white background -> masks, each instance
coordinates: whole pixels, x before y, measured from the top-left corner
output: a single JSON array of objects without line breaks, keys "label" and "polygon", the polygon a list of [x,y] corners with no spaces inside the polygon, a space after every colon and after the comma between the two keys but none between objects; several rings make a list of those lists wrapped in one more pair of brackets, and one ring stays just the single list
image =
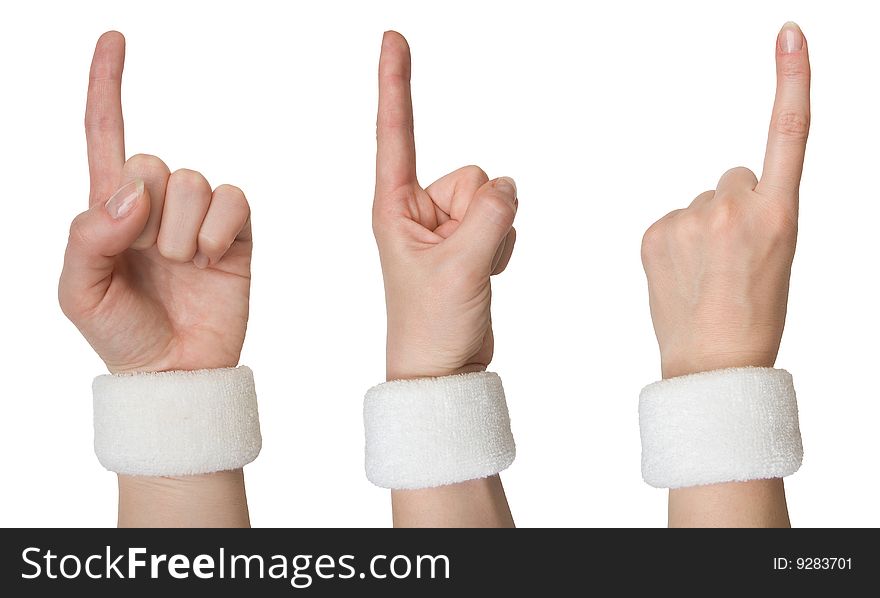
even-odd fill
[{"label": "white background", "polygon": [[878,318],[877,247],[880,201],[876,182],[880,95],[876,9],[866,2],[455,2],[187,3],[151,2],[25,2],[8,5],[0,26],[0,155],[3,211],[0,355],[5,370],[0,421],[0,452],[4,461],[0,525],[114,526],[116,477],[101,468],[92,452],[90,379],[106,370],[56,305],[56,284],[70,220],[87,205],[87,170],[82,122],[88,69],[95,40],[105,29],[120,29],[128,38],[124,101],[128,153],[154,153],[171,167],[200,169],[214,186],[227,181],[245,189],[253,208],[255,251],[251,320],[242,362],[255,368],[265,443],[261,458],[245,469],[254,526],[381,526],[390,524],[389,496],[366,481],[363,472],[362,394],[384,376],[384,309],[380,270],[370,225],[375,143],[376,68],[382,30],[400,29],[412,44],[419,175],[424,184],[466,163],[480,164],[491,176],[512,175],[519,183],[518,243],[510,268],[494,283],[495,369],[504,378],[520,455],[503,477],[515,518],[520,526],[664,526],[666,495],[640,481],[637,398],[640,387],[660,377],[639,252],[641,234],[655,219],[712,187],[725,169],[744,164],[759,172],[774,89],[774,46],[777,30],[787,19],[799,22],[809,39],[813,68],[813,126],[802,187],[800,237],[792,283],[789,317],[778,363],[796,376],[806,455],[801,471],[786,481],[792,521],[797,526],[877,526]]}]

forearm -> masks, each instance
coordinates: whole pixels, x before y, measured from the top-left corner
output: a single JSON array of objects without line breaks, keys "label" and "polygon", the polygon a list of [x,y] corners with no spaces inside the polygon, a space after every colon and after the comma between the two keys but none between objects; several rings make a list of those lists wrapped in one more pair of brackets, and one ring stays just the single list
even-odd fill
[{"label": "forearm", "polygon": [[119,500],[118,527],[249,527],[250,523],[242,469],[202,475],[171,477],[155,477],[119,475]]},{"label": "forearm", "polygon": [[394,527],[460,527],[475,528],[514,527],[514,523],[499,474],[489,477],[441,487],[415,490],[395,490],[391,492]]},{"label": "forearm", "polygon": [[[790,527],[783,480],[779,478],[729,482],[673,489],[669,490],[668,523],[670,528],[687,527]],[[760,359],[744,360],[718,358],[713,360],[695,359],[687,365],[680,360],[671,360],[663,364],[663,375],[665,379],[698,372],[745,366],[773,367],[775,360],[775,355]]]},{"label": "forearm", "polygon": [[689,527],[749,527],[753,528],[772,527],[790,527],[783,480],[778,478],[767,480],[753,480],[745,482],[734,482],[669,490],[668,524],[670,528]]},{"label": "forearm", "polygon": [[[469,451],[460,452],[461,444],[468,445],[476,436],[485,438],[476,441],[478,446],[498,456],[512,451],[512,439],[493,448],[486,446],[485,429],[498,425],[493,419],[492,409],[476,396],[467,399],[462,412],[462,405],[455,406],[456,398],[468,393],[468,387],[449,382],[449,377],[468,372],[444,372],[442,377],[415,376],[407,372],[401,379],[420,379],[430,385],[447,383],[452,386],[443,386],[441,413],[431,412],[427,420],[418,416],[417,406],[431,404],[438,397],[419,393],[417,388],[412,389],[414,404],[400,413],[410,421],[407,427],[418,429],[429,426],[439,435],[430,441],[430,456],[417,467],[421,480],[412,485],[387,485],[391,490],[393,526],[398,527],[513,527],[514,523],[500,477],[497,473],[509,463],[497,463],[495,468],[484,468],[492,458],[478,461],[479,466],[474,470],[475,461]],[[395,452],[413,453],[408,448],[397,446]],[[504,436],[503,427],[496,429],[496,439]],[[386,455],[386,459],[396,460],[393,454]],[[389,366],[389,371],[402,371],[394,368]],[[390,442],[386,432],[384,442]]]}]

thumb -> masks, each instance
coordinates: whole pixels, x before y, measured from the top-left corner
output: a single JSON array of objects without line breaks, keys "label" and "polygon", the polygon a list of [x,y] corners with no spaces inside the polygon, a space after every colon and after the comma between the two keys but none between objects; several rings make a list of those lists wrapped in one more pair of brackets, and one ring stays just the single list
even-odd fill
[{"label": "thumb", "polygon": [[63,312],[74,321],[99,304],[108,290],[117,256],[130,247],[145,227],[150,211],[150,198],[142,179],[135,179],[123,185],[105,202],[97,202],[88,210],[78,215],[72,223],[59,286],[59,299]]},{"label": "thumb", "polygon": [[450,239],[456,247],[456,252],[471,260],[486,264],[487,269],[491,272],[498,249],[511,230],[518,205],[516,185],[512,178],[500,177],[484,184],[478,189],[469,203],[462,221]]}]

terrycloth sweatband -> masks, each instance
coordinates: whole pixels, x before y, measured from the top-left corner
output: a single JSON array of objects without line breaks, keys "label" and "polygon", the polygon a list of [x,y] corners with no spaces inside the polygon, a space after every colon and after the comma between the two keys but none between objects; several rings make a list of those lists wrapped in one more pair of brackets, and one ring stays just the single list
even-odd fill
[{"label": "terrycloth sweatband", "polygon": [[413,489],[441,486],[491,476],[507,468],[515,459],[515,446],[501,380],[496,373],[479,372],[437,378],[391,381],[371,388],[366,394],[364,404],[367,478],[377,486],[393,489]]},{"label": "terrycloth sweatband", "polygon": [[153,476],[192,475],[236,469],[254,460],[261,450],[261,438],[253,374],[247,366],[234,368],[98,376],[93,383],[94,409],[95,452],[102,465],[109,470],[123,474]]},{"label": "terrycloth sweatband", "polygon": [[640,394],[639,413],[642,447],[642,476],[651,487],[676,488],[726,482],[783,477],[798,471],[803,455],[796,398],[791,375],[785,370],[768,368],[746,367],[705,372],[663,380],[645,387]]}]

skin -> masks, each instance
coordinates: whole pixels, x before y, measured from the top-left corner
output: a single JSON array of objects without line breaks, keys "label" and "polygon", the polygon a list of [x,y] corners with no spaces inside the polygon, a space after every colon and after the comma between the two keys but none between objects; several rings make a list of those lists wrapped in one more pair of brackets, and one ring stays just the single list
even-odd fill
[{"label": "skin", "polygon": [[[64,313],[76,325],[113,374],[232,367],[238,364],[248,318],[252,240],[249,205],[241,189],[227,184],[212,189],[200,172],[183,169],[172,173],[158,157],[139,154],[126,160],[121,99],[121,83],[126,43],[120,32],[107,32],[98,39],[91,68],[85,122],[90,180],[89,208],[73,220],[59,285],[59,302]],[[119,526],[248,526],[248,514],[241,470],[186,478],[140,478],[120,475]]]},{"label": "skin", "polygon": [[[660,351],[664,379],[702,371],[745,366],[774,367],[785,323],[791,268],[796,246],[800,183],[810,120],[810,67],[806,41],[797,25],[789,22],[779,33],[776,50],[777,88],[761,180],[746,168],[735,168],[723,174],[715,190],[700,194],[687,208],[669,213],[650,227],[643,238],[642,257],[648,281],[651,312]],[[673,527],[713,526],[786,527],[790,526],[782,479],[772,479],[671,490],[669,494],[669,525]]]},{"label": "skin", "polygon": [[[507,266],[516,239],[513,224],[518,205],[515,182],[506,177],[491,180],[478,166],[466,166],[423,188],[417,180],[412,105],[410,89],[411,58],[406,40],[396,32],[384,33],[379,68],[376,187],[373,208],[373,226],[382,265],[387,309],[387,380],[442,376],[486,370],[494,351],[490,309],[491,292],[490,275],[501,273]],[[392,510],[395,527],[435,526],[501,527],[514,525],[499,476],[444,487],[412,491],[392,491]]]}]

